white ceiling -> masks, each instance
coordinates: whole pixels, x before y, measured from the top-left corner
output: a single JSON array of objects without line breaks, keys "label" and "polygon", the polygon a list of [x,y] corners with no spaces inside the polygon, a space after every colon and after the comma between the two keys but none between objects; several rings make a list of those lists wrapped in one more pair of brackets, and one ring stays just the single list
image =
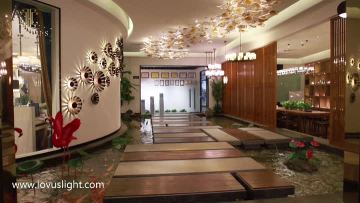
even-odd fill
[{"label": "white ceiling", "polygon": [[[310,55],[314,54],[330,49],[330,23],[331,22],[327,21],[314,26],[296,33],[292,35],[282,39],[278,41],[278,58],[301,58]],[[305,41],[308,40],[308,42]]]}]

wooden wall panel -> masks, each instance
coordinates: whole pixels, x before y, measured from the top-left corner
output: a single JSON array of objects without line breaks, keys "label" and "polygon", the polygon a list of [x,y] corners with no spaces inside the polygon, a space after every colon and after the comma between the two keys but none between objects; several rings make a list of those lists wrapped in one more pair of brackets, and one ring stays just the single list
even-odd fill
[{"label": "wooden wall panel", "polygon": [[331,19],[331,75],[330,98],[330,126],[329,135],[330,143],[337,143],[343,141],[345,136],[345,94],[346,80],[345,82],[346,74],[346,66],[345,62],[346,56],[346,19],[338,17]]},{"label": "wooden wall panel", "polygon": [[[233,116],[238,117],[242,119],[260,124],[270,128],[276,128],[276,77],[277,43],[274,43],[260,49],[256,50],[257,58],[255,61],[241,62],[226,62],[222,64],[225,74],[229,79],[229,83],[225,85],[223,106],[224,104],[224,113]],[[231,102],[228,101],[230,97]]]}]

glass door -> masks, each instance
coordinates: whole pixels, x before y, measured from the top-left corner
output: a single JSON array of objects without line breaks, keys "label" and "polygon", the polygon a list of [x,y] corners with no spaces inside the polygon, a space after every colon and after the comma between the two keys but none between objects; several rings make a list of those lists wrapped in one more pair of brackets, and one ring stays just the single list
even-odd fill
[{"label": "glass door", "polygon": [[200,110],[201,112],[205,112],[207,110],[208,106],[208,89],[209,82],[208,84],[208,79],[205,74],[205,70],[200,72]]}]

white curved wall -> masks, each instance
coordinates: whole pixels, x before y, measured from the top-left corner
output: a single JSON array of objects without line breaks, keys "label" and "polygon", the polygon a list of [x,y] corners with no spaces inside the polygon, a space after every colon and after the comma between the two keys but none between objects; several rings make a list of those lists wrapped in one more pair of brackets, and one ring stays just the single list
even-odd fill
[{"label": "white curved wall", "polygon": [[[122,29],[119,21],[104,12],[99,8],[93,5],[76,0],[41,0],[42,2],[61,8],[61,60],[61,83],[67,76],[75,76],[78,65],[86,63],[86,54],[90,49],[100,54],[101,44],[104,40],[114,44],[115,38],[121,36]],[[121,127],[120,109],[120,78],[111,77],[111,86],[100,93],[100,102],[96,105],[91,104],[90,98],[92,94],[89,86],[84,86],[75,91],[74,95],[79,96],[83,101],[83,106],[82,110],[78,116],[82,123],[79,131],[74,134],[78,139],[73,141],[72,145],[80,144],[103,137],[117,130]],[[62,98],[68,93],[62,85],[61,90]],[[68,117],[65,122],[69,121]]]}]

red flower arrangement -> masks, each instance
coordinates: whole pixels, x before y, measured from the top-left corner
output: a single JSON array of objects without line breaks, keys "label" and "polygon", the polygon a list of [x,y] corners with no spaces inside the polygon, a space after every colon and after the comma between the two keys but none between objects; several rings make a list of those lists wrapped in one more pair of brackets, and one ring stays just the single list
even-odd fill
[{"label": "red flower arrangement", "polygon": [[312,148],[315,148],[320,146],[318,142],[313,139],[308,146],[304,141],[300,141],[292,140],[291,141],[289,144],[290,148],[292,148],[294,152],[291,154],[290,155],[290,159],[294,159],[298,158],[302,159],[309,160],[313,158],[313,152]]},{"label": "red flower arrangement", "polygon": [[[64,166],[65,162],[66,156],[69,161],[70,157],[70,153],[68,151],[69,146],[72,140],[78,139],[74,136],[74,132],[78,130],[79,129],[81,124],[80,119],[77,118],[73,120],[64,126],[63,120],[63,116],[61,111],[60,111],[56,114],[55,118],[49,117],[49,121],[53,129],[52,142],[53,146],[63,149],[63,164]],[[63,167],[62,168],[62,178],[63,176]],[[68,152],[68,157],[66,154],[66,152]],[[68,172],[69,174],[69,170],[68,168]]]}]

